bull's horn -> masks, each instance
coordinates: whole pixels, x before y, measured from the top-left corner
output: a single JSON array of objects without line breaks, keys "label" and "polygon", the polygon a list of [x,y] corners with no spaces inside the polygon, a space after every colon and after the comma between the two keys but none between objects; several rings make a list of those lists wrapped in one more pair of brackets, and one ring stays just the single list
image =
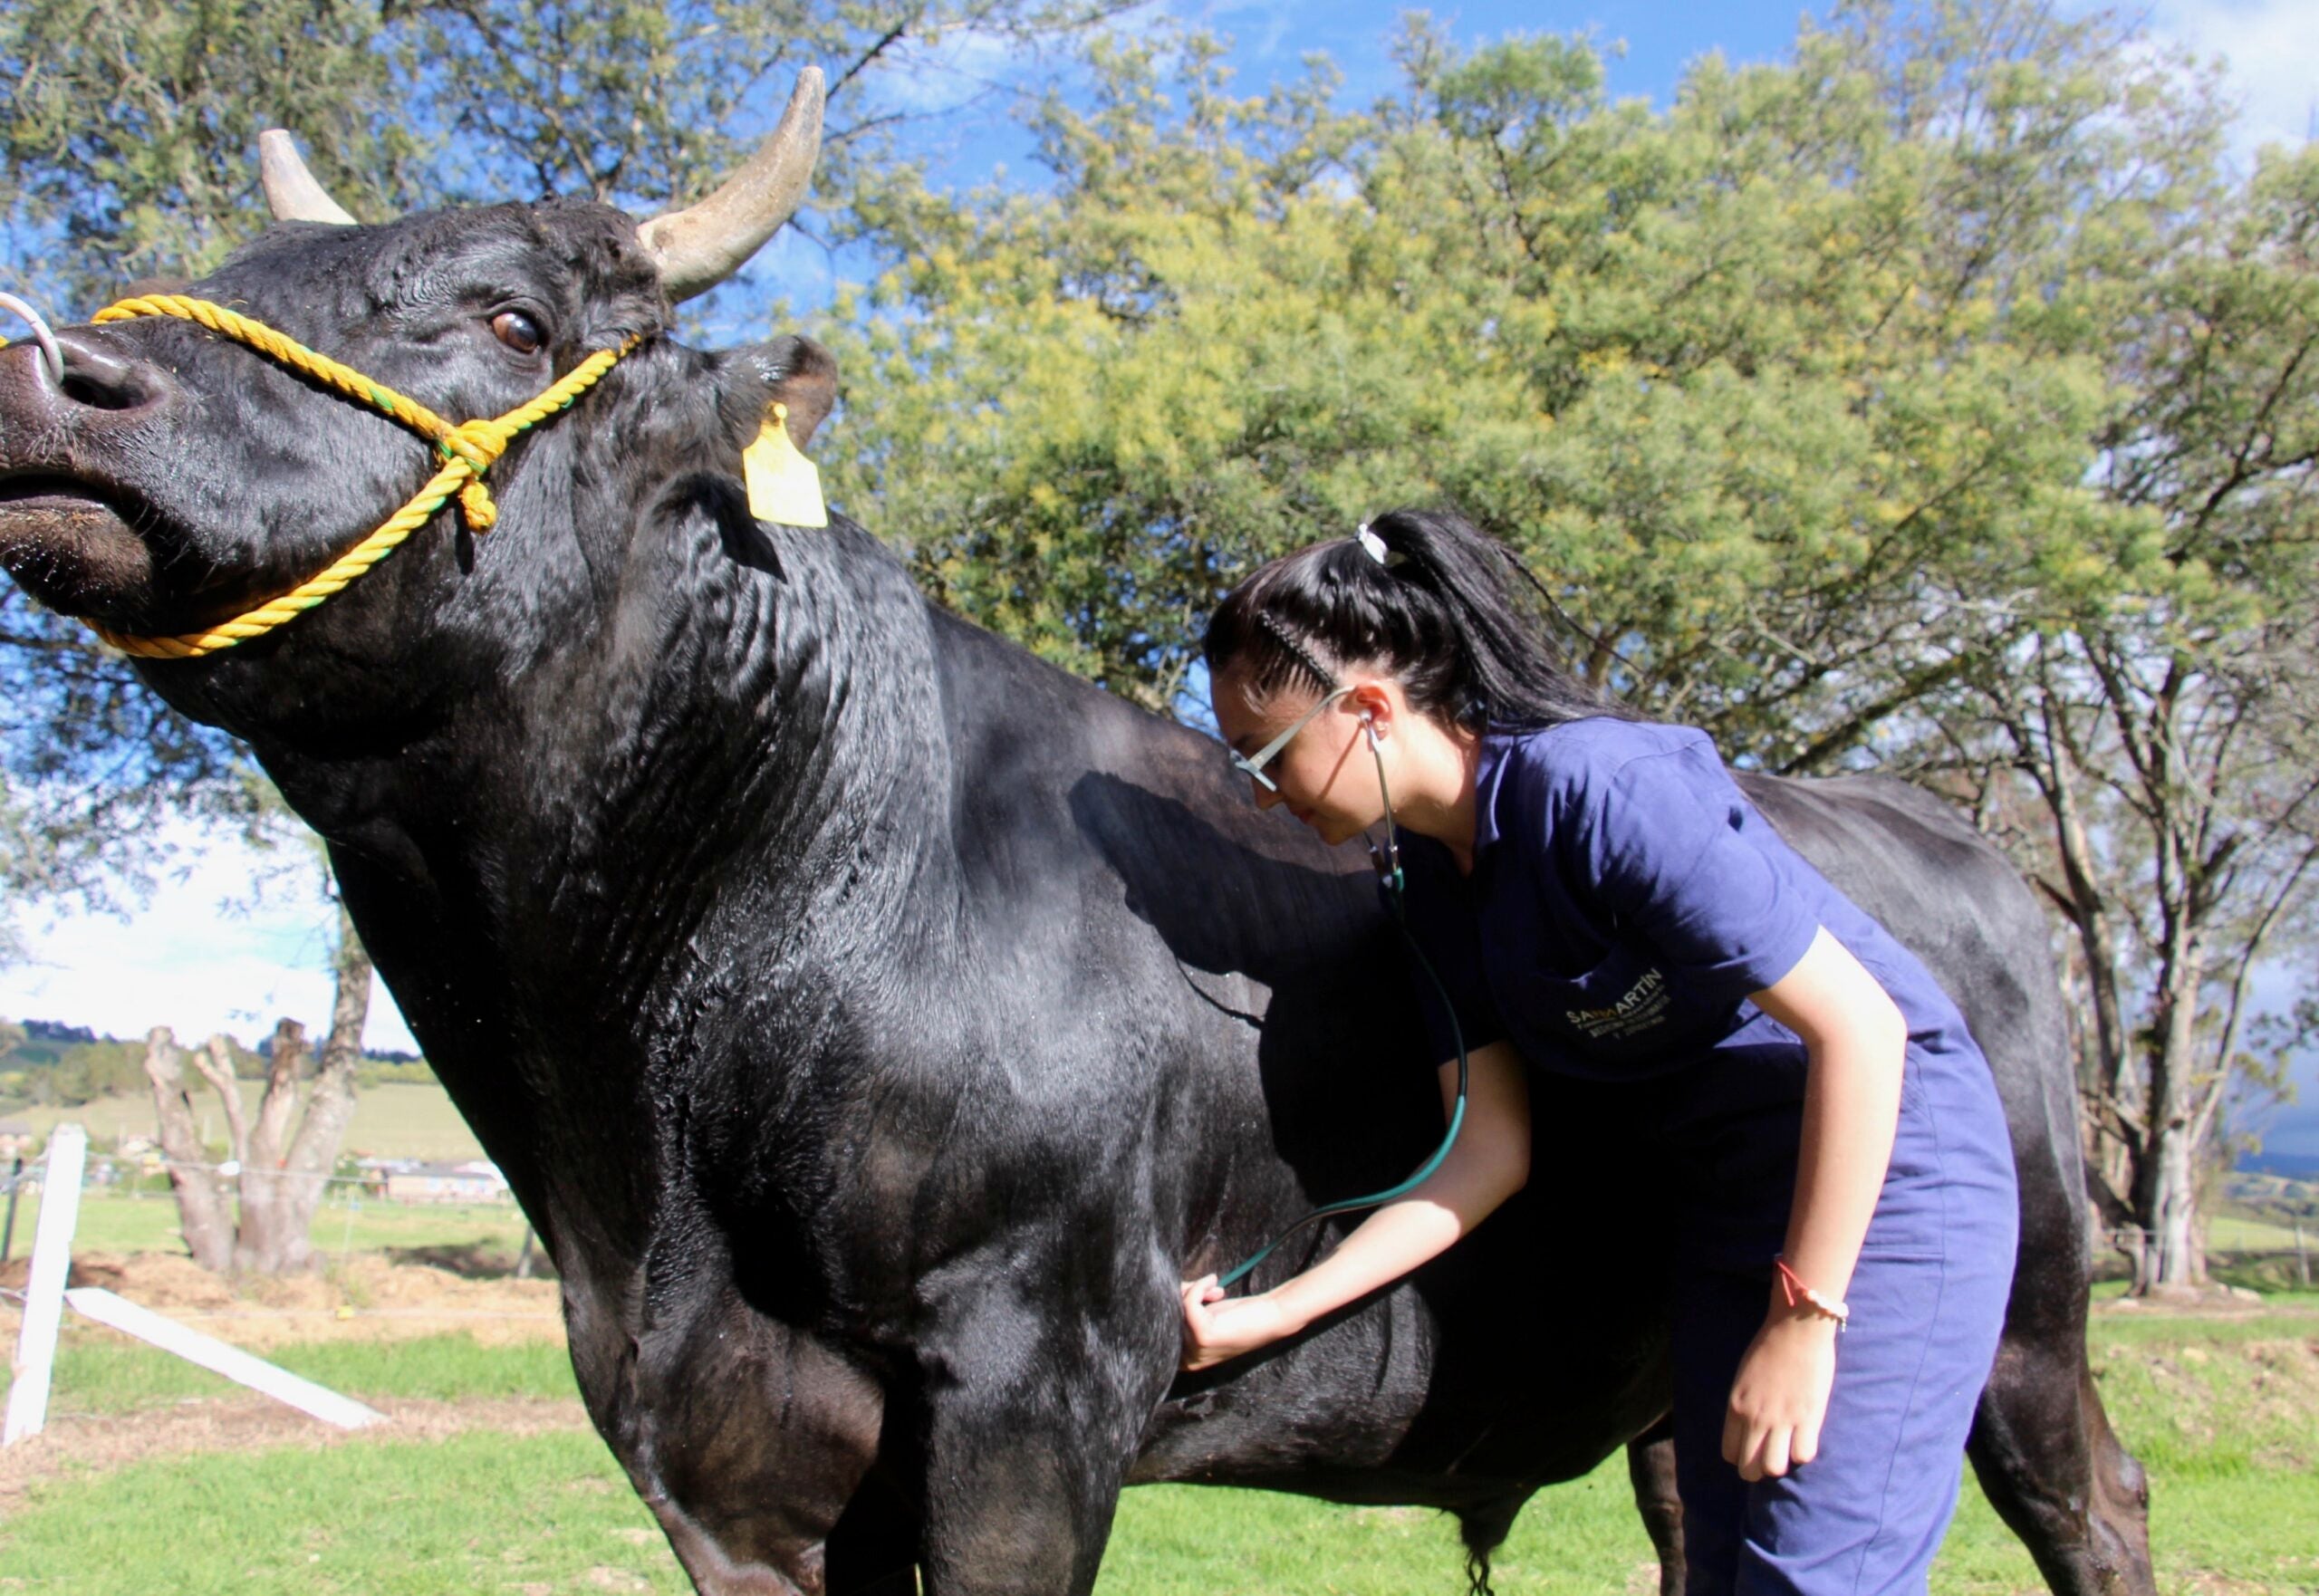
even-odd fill
[{"label": "bull's horn", "polygon": [[808,189],[820,146],[824,92],[823,72],[811,65],[803,71],[780,123],[741,169],[711,196],[693,206],[656,217],[639,226],[639,238],[659,260],[666,290],[672,301],[683,301],[713,288],[737,271],[797,209]]},{"label": "bull's horn", "polygon": [[354,217],[333,201],[305,167],[288,131],[277,129],[263,130],[258,139],[261,184],[274,218],[281,221],[306,221],[344,226],[357,225]]}]

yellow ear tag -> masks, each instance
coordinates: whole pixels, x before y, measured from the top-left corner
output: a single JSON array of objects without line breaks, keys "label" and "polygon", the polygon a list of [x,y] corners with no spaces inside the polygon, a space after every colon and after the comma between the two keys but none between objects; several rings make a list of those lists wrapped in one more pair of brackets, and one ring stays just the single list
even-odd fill
[{"label": "yellow ear tag", "polygon": [[743,462],[750,513],[758,520],[801,527],[824,527],[829,524],[817,468],[796,447],[785,428],[787,406],[778,402],[772,407],[756,438],[743,451]]}]

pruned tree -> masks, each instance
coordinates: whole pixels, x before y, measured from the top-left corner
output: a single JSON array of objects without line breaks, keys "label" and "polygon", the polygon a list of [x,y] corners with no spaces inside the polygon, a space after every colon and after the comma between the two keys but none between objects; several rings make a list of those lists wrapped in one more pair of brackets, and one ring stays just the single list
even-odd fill
[{"label": "pruned tree", "polygon": [[[335,992],[331,1028],[316,1062],[300,1023],[280,1019],[273,1034],[267,1074],[254,1120],[242,1102],[228,1038],[217,1034],[191,1053],[178,1047],[167,1026],[149,1034],[145,1069],[153,1084],[162,1146],[181,1215],[181,1230],[197,1262],[212,1270],[269,1274],[294,1273],[314,1265],[309,1235],[352,1114],[362,1033],[367,1021],[372,966],[342,906],[334,965]],[[237,1197],[237,1213],[228,1215],[219,1178],[197,1132],[184,1068],[188,1062],[218,1095],[227,1126],[229,1178]]]},{"label": "pruned tree", "polygon": [[222,1273],[231,1267],[235,1228],[197,1125],[191,1091],[185,1077],[187,1056],[167,1026],[158,1026],[148,1034],[145,1069],[154,1091],[160,1142],[180,1217],[180,1231],[197,1264]]}]

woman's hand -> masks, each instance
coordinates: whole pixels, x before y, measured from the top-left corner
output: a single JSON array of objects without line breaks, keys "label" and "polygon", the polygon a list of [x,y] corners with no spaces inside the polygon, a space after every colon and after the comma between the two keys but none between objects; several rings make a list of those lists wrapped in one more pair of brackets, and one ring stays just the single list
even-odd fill
[{"label": "woman's hand", "polygon": [[1722,1455],[1748,1481],[1784,1476],[1791,1466],[1808,1463],[1816,1456],[1835,1369],[1836,1322],[1817,1314],[1776,1305],[1743,1355],[1730,1395],[1721,1445]]},{"label": "woman's hand", "polygon": [[1268,1293],[1230,1300],[1213,1274],[1180,1285],[1185,1324],[1181,1368],[1189,1371],[1211,1367],[1296,1332],[1302,1327]]}]

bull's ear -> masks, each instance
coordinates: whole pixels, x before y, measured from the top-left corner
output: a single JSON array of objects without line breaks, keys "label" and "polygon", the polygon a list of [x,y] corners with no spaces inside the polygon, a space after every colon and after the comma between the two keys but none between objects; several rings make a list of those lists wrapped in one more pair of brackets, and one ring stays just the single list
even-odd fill
[{"label": "bull's ear", "polygon": [[738,366],[753,379],[745,409],[750,432],[776,402],[786,406],[786,426],[793,442],[802,449],[832,409],[837,392],[838,370],[833,355],[818,343],[803,336],[785,335],[741,351]]}]

